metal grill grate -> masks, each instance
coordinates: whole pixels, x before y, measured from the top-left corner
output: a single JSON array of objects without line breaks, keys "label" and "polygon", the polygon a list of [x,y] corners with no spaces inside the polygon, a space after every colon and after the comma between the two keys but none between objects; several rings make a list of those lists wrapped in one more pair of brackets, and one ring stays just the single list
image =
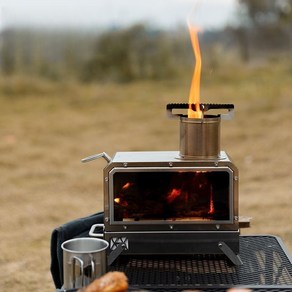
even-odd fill
[{"label": "metal grill grate", "polygon": [[[276,288],[266,287],[264,288],[254,288],[253,287],[252,292],[291,292],[291,288]],[[226,292],[226,289],[224,288],[202,288],[204,289],[196,290],[193,289],[188,292]],[[187,292],[186,290],[170,289],[168,289],[167,292]],[[151,292],[164,292],[167,290],[152,289],[151,288]],[[149,290],[139,290],[142,292],[149,292]],[[134,289],[132,290],[137,292],[137,289]],[[131,291],[131,290],[132,289],[128,290]]]},{"label": "metal grill grate", "polygon": [[178,291],[188,289],[212,292],[226,291],[226,287],[239,286],[247,286],[257,288],[252,291],[288,291],[292,292],[292,264],[283,247],[279,240],[275,237],[271,236],[240,236],[240,256],[243,262],[243,266],[234,266],[222,255],[159,255],[145,256],[141,255],[137,256],[120,256],[115,263],[111,266],[111,270],[117,270],[125,272],[129,279],[130,286],[134,288],[145,289],[153,291]]}]

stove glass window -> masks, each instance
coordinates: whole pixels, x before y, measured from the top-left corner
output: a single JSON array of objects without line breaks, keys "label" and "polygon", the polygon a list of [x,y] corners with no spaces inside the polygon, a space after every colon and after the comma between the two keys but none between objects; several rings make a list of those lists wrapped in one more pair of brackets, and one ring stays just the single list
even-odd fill
[{"label": "stove glass window", "polygon": [[217,220],[230,221],[230,173],[226,171],[196,171],[135,171],[115,172],[113,175],[113,197],[114,221],[128,222],[133,221],[163,220],[180,221],[200,221],[205,222]]}]

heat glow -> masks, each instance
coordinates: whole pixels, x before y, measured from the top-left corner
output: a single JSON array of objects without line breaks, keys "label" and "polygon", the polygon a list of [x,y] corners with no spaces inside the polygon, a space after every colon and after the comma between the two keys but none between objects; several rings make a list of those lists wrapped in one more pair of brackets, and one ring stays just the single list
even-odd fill
[{"label": "heat glow", "polygon": [[169,203],[172,203],[177,197],[181,195],[181,190],[179,189],[175,189],[175,188],[168,194],[167,198],[167,202]]},{"label": "heat glow", "polygon": [[211,186],[210,195],[210,203],[209,210],[208,214],[214,214],[215,212],[214,202],[213,195],[213,189]]},{"label": "heat glow", "polygon": [[114,201],[115,202],[119,204],[121,202],[120,198],[115,198]]},{"label": "heat glow", "polygon": [[[193,26],[188,21],[188,26],[192,45],[195,57],[196,62],[193,76],[189,95],[189,104],[190,106],[188,110],[188,118],[202,118],[203,114],[200,108],[200,85],[201,69],[202,65],[200,48],[199,44],[198,33],[199,29],[198,28]],[[196,111],[192,110],[191,108],[191,104],[195,104]]]},{"label": "heat glow", "polygon": [[125,190],[129,188],[132,184],[133,183],[128,182],[124,185],[123,185],[122,189]]}]

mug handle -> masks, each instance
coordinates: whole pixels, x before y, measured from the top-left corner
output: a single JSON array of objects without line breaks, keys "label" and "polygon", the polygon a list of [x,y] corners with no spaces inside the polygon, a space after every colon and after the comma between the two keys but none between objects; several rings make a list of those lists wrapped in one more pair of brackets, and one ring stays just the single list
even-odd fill
[{"label": "mug handle", "polygon": [[95,261],[93,257],[91,257],[91,264],[90,262],[91,266],[91,279],[95,279],[96,278],[95,265]]},{"label": "mug handle", "polygon": [[76,262],[79,262],[80,267],[81,281],[81,285],[83,288],[84,284],[84,263],[81,259],[76,256],[74,256],[72,260],[72,270],[73,278],[72,276],[73,280],[73,288],[77,288],[75,287],[76,285],[76,274],[75,272]]},{"label": "mug handle", "polygon": [[96,226],[97,227],[101,227],[103,228],[102,232],[104,231],[104,229],[105,225],[103,224],[95,224],[93,225],[92,225],[89,232],[89,236],[93,237],[102,238],[103,238],[104,234],[103,233],[95,233]]}]

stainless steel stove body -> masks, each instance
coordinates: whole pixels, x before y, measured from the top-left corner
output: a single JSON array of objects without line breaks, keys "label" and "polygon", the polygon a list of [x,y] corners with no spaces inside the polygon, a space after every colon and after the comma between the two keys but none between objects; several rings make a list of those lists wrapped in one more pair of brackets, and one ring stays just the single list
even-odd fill
[{"label": "stainless steel stove body", "polygon": [[238,171],[225,152],[221,152],[219,158],[214,160],[184,160],[180,158],[179,152],[171,151],[161,152],[118,152],[104,170],[104,237],[110,244],[110,249],[115,249],[118,243],[124,242],[126,249],[123,253],[134,254],[185,254],[208,253],[221,253],[220,243],[224,243],[235,253],[239,253],[238,194]]},{"label": "stainless steel stove body", "polygon": [[[220,123],[222,115],[206,115],[201,119],[189,119],[185,115],[173,114],[174,109],[185,109],[189,106],[185,104],[169,104],[166,109],[171,117],[180,117],[180,151],[121,152],[117,152],[112,159],[105,153],[87,158],[86,162],[101,156],[109,162],[104,171],[104,225],[103,236],[109,243],[112,251],[123,246],[123,254],[226,254],[234,264],[240,264],[239,253],[238,174],[238,170],[226,152],[220,150]],[[232,105],[200,105],[206,111],[212,108],[228,109],[230,113],[233,109]]]}]

